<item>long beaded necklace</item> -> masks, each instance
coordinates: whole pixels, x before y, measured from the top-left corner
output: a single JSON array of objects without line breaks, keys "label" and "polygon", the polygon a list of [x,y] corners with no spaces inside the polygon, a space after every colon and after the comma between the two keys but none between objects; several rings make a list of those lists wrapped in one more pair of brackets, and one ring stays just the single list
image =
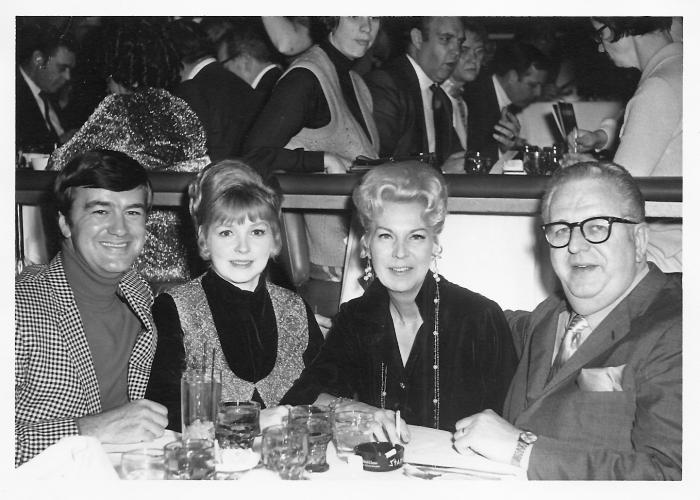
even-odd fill
[{"label": "long beaded necklace", "polygon": [[[439,286],[440,278],[436,270],[433,274],[436,287],[435,295],[433,300],[434,304],[433,331],[433,385],[434,387],[432,405],[433,403],[433,422],[435,430],[439,428],[440,416],[440,373],[439,338],[439,318],[440,290]],[[385,407],[387,393],[386,388],[388,368],[382,361],[380,371],[381,378],[380,395],[380,405],[383,410]]]}]

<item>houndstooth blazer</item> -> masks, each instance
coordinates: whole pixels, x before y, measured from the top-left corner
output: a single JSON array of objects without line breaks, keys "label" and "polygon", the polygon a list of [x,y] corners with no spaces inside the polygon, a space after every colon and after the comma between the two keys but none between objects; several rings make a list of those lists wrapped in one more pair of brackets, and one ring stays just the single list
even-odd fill
[{"label": "houndstooth blazer", "polygon": [[[26,461],[66,435],[79,434],[75,418],[101,412],[100,394],[92,357],[83,328],[82,321],[63,267],[62,254],[60,253],[47,265],[27,267],[15,282],[15,467]],[[137,338],[130,357],[128,371],[128,395],[130,400],[141,399],[144,395],[156,346],[156,334],[151,312],[153,296],[149,287],[136,271],[128,271],[119,284],[117,289],[145,327]]]}]

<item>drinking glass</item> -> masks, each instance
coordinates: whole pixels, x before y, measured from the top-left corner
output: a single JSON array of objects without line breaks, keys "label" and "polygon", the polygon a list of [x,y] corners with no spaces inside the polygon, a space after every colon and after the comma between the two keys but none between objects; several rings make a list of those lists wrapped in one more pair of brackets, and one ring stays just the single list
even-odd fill
[{"label": "drinking glass", "polygon": [[215,436],[215,424],[217,409],[217,405],[220,399],[221,391],[221,371],[208,369],[189,369],[183,373],[181,383],[182,440],[193,439],[208,439],[213,441]]},{"label": "drinking glass", "polygon": [[346,457],[354,454],[354,447],[359,444],[373,441],[373,432],[372,427],[374,420],[372,413],[356,410],[343,411],[335,412],[333,416],[333,439],[339,457]]},{"label": "drinking glass", "polygon": [[305,428],[308,434],[309,448],[309,457],[307,462],[306,469],[311,472],[324,472],[328,470],[329,466],[326,459],[327,446],[332,437],[331,422],[330,413],[313,407],[309,409],[309,413],[305,415],[300,414],[304,410],[297,410],[296,413],[294,407],[290,412],[290,425]]},{"label": "drinking glass", "polygon": [[309,453],[308,434],[305,427],[289,425],[274,425],[266,428],[262,435],[262,450],[263,462],[266,467],[277,472],[282,479],[304,479],[304,472]]},{"label": "drinking glass", "polygon": [[182,441],[175,441],[165,445],[164,450],[166,479],[183,480],[194,480],[209,479],[213,476],[215,469],[214,448],[211,440],[205,439],[189,439]]},{"label": "drinking glass", "polygon": [[139,449],[128,451],[123,453],[121,459],[121,478],[129,480],[145,480],[164,479],[165,475],[164,466],[164,453],[162,449]]},{"label": "drinking glass", "polygon": [[259,417],[260,419],[260,403],[253,401],[223,401],[219,403],[216,421],[216,429],[215,434],[218,444],[221,449],[235,448],[251,449],[254,439],[260,432]]}]

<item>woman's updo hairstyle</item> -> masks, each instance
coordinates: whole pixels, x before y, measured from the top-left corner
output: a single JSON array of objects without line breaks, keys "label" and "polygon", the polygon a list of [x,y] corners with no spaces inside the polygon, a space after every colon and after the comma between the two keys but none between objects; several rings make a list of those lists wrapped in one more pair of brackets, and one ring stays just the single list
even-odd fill
[{"label": "woman's updo hairstyle", "polygon": [[206,166],[189,185],[189,209],[198,238],[201,256],[206,260],[203,243],[206,233],[211,227],[219,224],[242,223],[248,218],[254,222],[262,220],[270,225],[275,245],[273,256],[278,254],[282,247],[280,223],[282,196],[264,182],[261,176],[249,166],[239,160],[223,160]]},{"label": "woman's updo hairstyle", "polygon": [[436,235],[441,233],[447,213],[447,203],[448,193],[446,184],[441,174],[434,169],[421,162],[411,161],[385,166],[375,167],[366,174],[359,185],[354,189],[353,200],[359,216],[360,221],[366,234],[372,233],[375,225],[374,221],[382,212],[384,202],[418,202],[424,206],[423,219],[426,224]]}]

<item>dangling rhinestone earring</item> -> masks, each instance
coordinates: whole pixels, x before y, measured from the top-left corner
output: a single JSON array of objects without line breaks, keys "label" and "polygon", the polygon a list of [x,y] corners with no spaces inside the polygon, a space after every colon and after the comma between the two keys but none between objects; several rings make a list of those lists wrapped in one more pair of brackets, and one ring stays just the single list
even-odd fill
[{"label": "dangling rhinestone earring", "polygon": [[366,266],[364,270],[363,281],[368,282],[374,278],[374,275],[371,260],[371,256],[367,254],[367,262]]},{"label": "dangling rhinestone earring", "polygon": [[438,271],[437,259],[441,258],[442,248],[443,247],[439,247],[437,253],[433,254],[432,269],[433,277],[436,283],[439,283],[440,279]]}]

